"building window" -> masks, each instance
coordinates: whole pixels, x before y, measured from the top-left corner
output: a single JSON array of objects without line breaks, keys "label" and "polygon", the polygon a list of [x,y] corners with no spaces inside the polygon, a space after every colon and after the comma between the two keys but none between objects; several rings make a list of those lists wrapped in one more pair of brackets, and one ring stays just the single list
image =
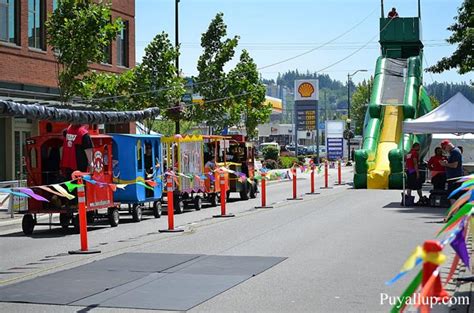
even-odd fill
[{"label": "building window", "polygon": [[28,29],[29,47],[45,50],[44,30],[45,14],[45,0],[28,0]]},{"label": "building window", "polygon": [[128,61],[128,28],[129,26],[128,21],[125,21],[122,29],[119,33],[117,37],[117,65],[122,66],[128,67],[129,66]]},{"label": "building window", "polygon": [[104,52],[103,59],[102,63],[107,64],[112,64],[111,55],[111,51],[112,51],[111,47],[111,43],[108,44],[108,45],[104,47]]},{"label": "building window", "polygon": [[0,41],[8,42],[18,44],[18,30],[19,20],[18,15],[19,9],[18,0],[0,0]]}]

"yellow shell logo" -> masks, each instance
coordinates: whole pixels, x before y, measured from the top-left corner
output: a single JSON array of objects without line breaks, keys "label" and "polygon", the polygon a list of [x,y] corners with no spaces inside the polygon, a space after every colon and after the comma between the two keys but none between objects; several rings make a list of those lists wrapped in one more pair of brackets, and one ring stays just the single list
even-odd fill
[{"label": "yellow shell logo", "polygon": [[305,82],[301,84],[300,85],[298,88],[298,92],[302,98],[307,98],[311,97],[315,90],[314,86],[311,83]]}]

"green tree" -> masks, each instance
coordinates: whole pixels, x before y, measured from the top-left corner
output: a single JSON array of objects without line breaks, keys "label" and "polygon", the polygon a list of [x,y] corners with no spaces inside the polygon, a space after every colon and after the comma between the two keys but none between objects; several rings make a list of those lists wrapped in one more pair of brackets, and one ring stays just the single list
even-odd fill
[{"label": "green tree", "polygon": [[58,7],[49,17],[46,22],[47,37],[49,45],[53,47],[58,64],[58,81],[61,99],[62,102],[67,102],[71,100],[73,96],[77,94],[78,81],[88,70],[89,63],[99,62],[104,59],[104,50],[117,35],[123,26],[120,19],[112,20],[111,15],[110,4],[106,4],[101,1],[97,2],[90,0],[63,0],[58,2]]},{"label": "green tree", "polygon": [[79,83],[78,93],[84,100],[89,100],[91,105],[106,109],[125,110],[135,109],[138,105],[134,105],[130,95],[134,92],[136,83],[135,69],[131,69],[119,74],[92,71],[92,73],[84,77]]},{"label": "green tree", "polygon": [[195,87],[195,91],[199,93],[204,99],[205,103],[201,106],[193,106],[193,110],[189,116],[197,122],[206,121],[218,131],[236,123],[235,116],[231,116],[231,109],[233,106],[234,99],[228,98],[229,92],[229,86],[226,79],[227,75],[224,70],[224,66],[232,59],[235,53],[235,49],[238,43],[239,37],[227,38],[227,27],[223,19],[223,13],[218,13],[211,22],[206,32],[201,35],[201,44],[203,52],[198,61],[197,68],[199,73]]},{"label": "green tree", "polygon": [[372,90],[373,84],[373,77],[368,81],[365,80],[358,84],[351,98],[351,119],[353,119],[355,123],[355,135],[362,135],[367,107],[367,105],[370,101],[370,94]]},{"label": "green tree", "polygon": [[234,69],[229,72],[229,83],[231,87],[231,95],[235,96],[235,106],[231,107],[231,116],[242,116],[243,123],[245,127],[248,138],[255,138],[257,134],[257,128],[258,124],[267,122],[271,113],[272,107],[270,104],[265,102],[265,96],[266,90],[265,86],[260,80],[256,65],[247,50],[243,50],[239,62]]},{"label": "green tree", "polygon": [[[179,108],[176,104],[184,92],[184,80],[177,76],[174,61],[179,52],[172,44],[167,34],[163,32],[155,36],[155,37],[146,48],[142,63],[135,68],[120,74],[98,73],[93,73],[84,78],[80,90],[82,96],[87,99],[100,99],[91,103],[106,108],[115,108],[121,110],[136,110],[154,107],[160,107],[162,118],[171,119],[177,118],[181,113]],[[148,120],[144,122],[148,131],[152,130],[155,124],[153,120]]]},{"label": "green tree", "polygon": [[432,108],[433,109],[437,108],[440,104],[440,102],[435,96],[431,95],[429,96]]},{"label": "green tree", "polygon": [[[171,120],[164,119],[162,120],[158,120],[154,121],[153,126],[151,127],[153,131],[155,131],[165,136],[171,136],[175,134],[175,122]],[[196,124],[190,121],[182,120],[180,123],[180,130],[181,134],[185,134],[189,133],[191,129],[191,128]]]},{"label": "green tree", "polygon": [[[154,38],[145,49],[145,54],[140,65],[135,69],[135,91],[132,97],[133,101],[140,109],[154,107],[159,107],[162,111],[162,117],[168,118],[173,120],[180,117],[181,113],[181,109],[177,104],[184,93],[184,79],[180,78],[176,73],[175,59],[179,54],[178,48],[174,47],[169,38],[168,34],[162,32],[154,37]],[[153,125],[153,121],[145,121],[149,130]]]},{"label": "green tree", "polygon": [[447,28],[452,32],[451,36],[446,40],[449,44],[459,44],[455,52],[449,57],[444,57],[435,65],[426,70],[437,73],[456,68],[461,75],[472,71],[474,67],[474,57],[473,53],[474,39],[474,19],[473,15],[474,9],[474,0],[465,0],[458,10],[458,15],[455,23]]}]

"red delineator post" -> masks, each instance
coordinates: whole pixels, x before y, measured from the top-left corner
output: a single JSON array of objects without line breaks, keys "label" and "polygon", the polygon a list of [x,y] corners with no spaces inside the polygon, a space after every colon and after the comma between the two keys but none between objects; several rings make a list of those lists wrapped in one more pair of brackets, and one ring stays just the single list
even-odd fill
[{"label": "red delineator post", "polygon": [[310,184],[311,188],[310,192],[305,194],[311,195],[315,195],[320,194],[315,192],[315,165],[313,164],[311,164],[311,165]]},{"label": "red delineator post", "polygon": [[175,229],[174,226],[174,198],[173,191],[174,193],[173,186],[173,179],[169,174],[166,176],[167,196],[167,205],[168,225],[168,229],[163,229],[158,231],[164,233],[169,232],[182,232],[185,230],[183,229]]},{"label": "red delineator post", "polygon": [[333,187],[329,187],[328,180],[328,174],[329,168],[328,161],[325,162],[324,171],[324,187],[321,187],[321,189],[330,189]]},{"label": "red delineator post", "polygon": [[69,254],[87,254],[100,253],[100,250],[89,250],[88,247],[87,223],[86,200],[86,196],[85,189],[83,184],[84,182],[82,178],[83,173],[75,172],[73,174],[73,179],[77,179],[77,184],[79,185],[77,188],[78,210],[79,218],[79,225],[80,233],[81,249],[77,250],[69,251]]},{"label": "red delineator post", "polygon": [[219,215],[215,215],[212,217],[216,218],[220,218],[233,217],[236,215],[232,214],[226,214],[226,200],[227,192],[225,178],[225,174],[223,170],[220,170],[219,177],[220,175],[220,194],[221,200],[220,198],[221,210],[221,214]]},{"label": "red delineator post", "polygon": [[261,193],[261,206],[258,206],[254,207],[257,209],[262,208],[274,208],[271,206],[267,206],[266,203],[266,173],[262,173],[261,188],[262,192]]},{"label": "red delineator post", "polygon": [[338,160],[338,180],[336,184],[336,185],[340,185],[344,184],[342,182],[342,175],[341,160]]},{"label": "red delineator post", "polygon": [[286,199],[288,200],[302,200],[302,198],[298,198],[297,195],[297,171],[296,167],[294,167],[290,170],[292,170],[292,174],[293,176],[292,181],[292,185],[293,197],[291,198]]}]

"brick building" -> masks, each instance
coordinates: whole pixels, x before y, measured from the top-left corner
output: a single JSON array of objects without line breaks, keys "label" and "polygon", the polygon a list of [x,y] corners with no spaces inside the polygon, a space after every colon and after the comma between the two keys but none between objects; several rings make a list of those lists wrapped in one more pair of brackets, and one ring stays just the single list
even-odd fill
[{"label": "brick building", "polygon": [[[57,4],[57,0],[0,0],[0,98],[18,101],[30,101],[41,102],[58,100],[57,65],[52,48],[47,46],[46,39],[45,22],[49,13],[53,11]],[[135,0],[112,0],[112,18],[120,17],[123,21],[125,26],[117,38],[107,50],[109,56],[100,64],[93,64],[89,67],[95,70],[119,73],[135,66]],[[22,175],[22,168],[21,164],[24,139],[38,134],[38,121],[24,119],[0,117],[0,181],[5,180],[20,179]]]}]

